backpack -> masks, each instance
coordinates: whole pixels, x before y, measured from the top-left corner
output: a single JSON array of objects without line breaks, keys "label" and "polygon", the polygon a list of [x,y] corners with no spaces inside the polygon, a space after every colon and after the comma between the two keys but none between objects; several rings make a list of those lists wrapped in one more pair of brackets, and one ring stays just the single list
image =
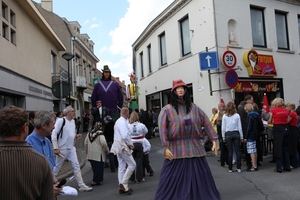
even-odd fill
[{"label": "backpack", "polygon": [[63,118],[63,123],[61,128],[58,134],[57,135],[57,142],[59,138],[60,135],[60,139],[62,137],[63,133],[63,128],[65,124],[65,118]]}]

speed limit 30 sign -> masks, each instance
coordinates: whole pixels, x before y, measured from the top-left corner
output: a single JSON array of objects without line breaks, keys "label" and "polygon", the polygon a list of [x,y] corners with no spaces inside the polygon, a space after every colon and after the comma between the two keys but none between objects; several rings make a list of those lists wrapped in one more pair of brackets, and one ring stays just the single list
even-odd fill
[{"label": "speed limit 30 sign", "polygon": [[222,59],[223,63],[227,68],[231,69],[235,67],[237,60],[236,61],[236,56],[233,52],[228,50],[229,51],[225,51],[223,54]]}]

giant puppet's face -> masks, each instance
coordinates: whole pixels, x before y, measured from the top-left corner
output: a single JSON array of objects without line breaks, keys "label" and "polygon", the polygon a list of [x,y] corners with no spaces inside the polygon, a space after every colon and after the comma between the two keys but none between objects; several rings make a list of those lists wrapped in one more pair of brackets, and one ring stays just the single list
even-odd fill
[{"label": "giant puppet's face", "polygon": [[130,74],[130,79],[131,83],[135,83],[136,82],[135,77],[135,75],[134,74]]}]

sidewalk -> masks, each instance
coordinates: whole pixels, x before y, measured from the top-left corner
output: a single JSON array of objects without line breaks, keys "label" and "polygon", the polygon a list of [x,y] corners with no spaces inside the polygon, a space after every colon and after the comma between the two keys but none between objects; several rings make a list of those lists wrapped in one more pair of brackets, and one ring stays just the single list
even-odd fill
[{"label": "sidewalk", "polygon": [[[81,132],[82,136],[81,140],[77,140],[75,145],[77,153],[78,159],[79,164],[81,169],[85,166],[86,162],[86,156],[84,146],[84,141],[86,137],[87,133],[82,133]],[[65,179],[73,175],[73,171],[71,163],[65,160],[63,165],[60,171],[57,176],[57,179],[60,180]]]}]

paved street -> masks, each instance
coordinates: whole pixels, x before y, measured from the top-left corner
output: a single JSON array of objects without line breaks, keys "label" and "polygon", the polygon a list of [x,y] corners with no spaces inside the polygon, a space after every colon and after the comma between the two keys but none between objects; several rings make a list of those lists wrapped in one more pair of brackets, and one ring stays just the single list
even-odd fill
[{"label": "paved street", "polygon": [[[270,154],[264,158],[262,165],[257,172],[245,172],[245,165],[242,166],[242,173],[232,172],[234,173],[229,173],[227,168],[221,167],[219,162],[217,162],[219,156],[215,157],[208,153],[207,158],[209,164],[218,189],[223,200],[279,200],[286,199],[293,200],[300,199],[300,169],[295,169],[290,172],[285,172],[281,174],[273,172],[275,168],[275,164],[267,162],[271,159]],[[143,200],[153,200],[158,182],[160,170],[162,166],[163,160],[162,150],[159,138],[157,137],[150,140],[152,147],[150,155],[151,166],[152,166],[155,172],[153,177],[145,176],[146,182],[139,184],[130,184],[130,186],[134,191],[132,195],[122,195],[118,194],[118,188],[117,173],[111,173],[109,168],[105,168],[105,175],[103,184],[94,188],[92,192],[79,193],[79,195],[74,197],[68,196],[59,196],[58,200],[83,200],[87,199],[91,200],[106,199],[120,199]],[[87,184],[90,184],[92,177],[92,173],[88,162],[83,169],[84,179]],[[75,180],[70,181],[68,180],[67,185],[78,188]]]}]

